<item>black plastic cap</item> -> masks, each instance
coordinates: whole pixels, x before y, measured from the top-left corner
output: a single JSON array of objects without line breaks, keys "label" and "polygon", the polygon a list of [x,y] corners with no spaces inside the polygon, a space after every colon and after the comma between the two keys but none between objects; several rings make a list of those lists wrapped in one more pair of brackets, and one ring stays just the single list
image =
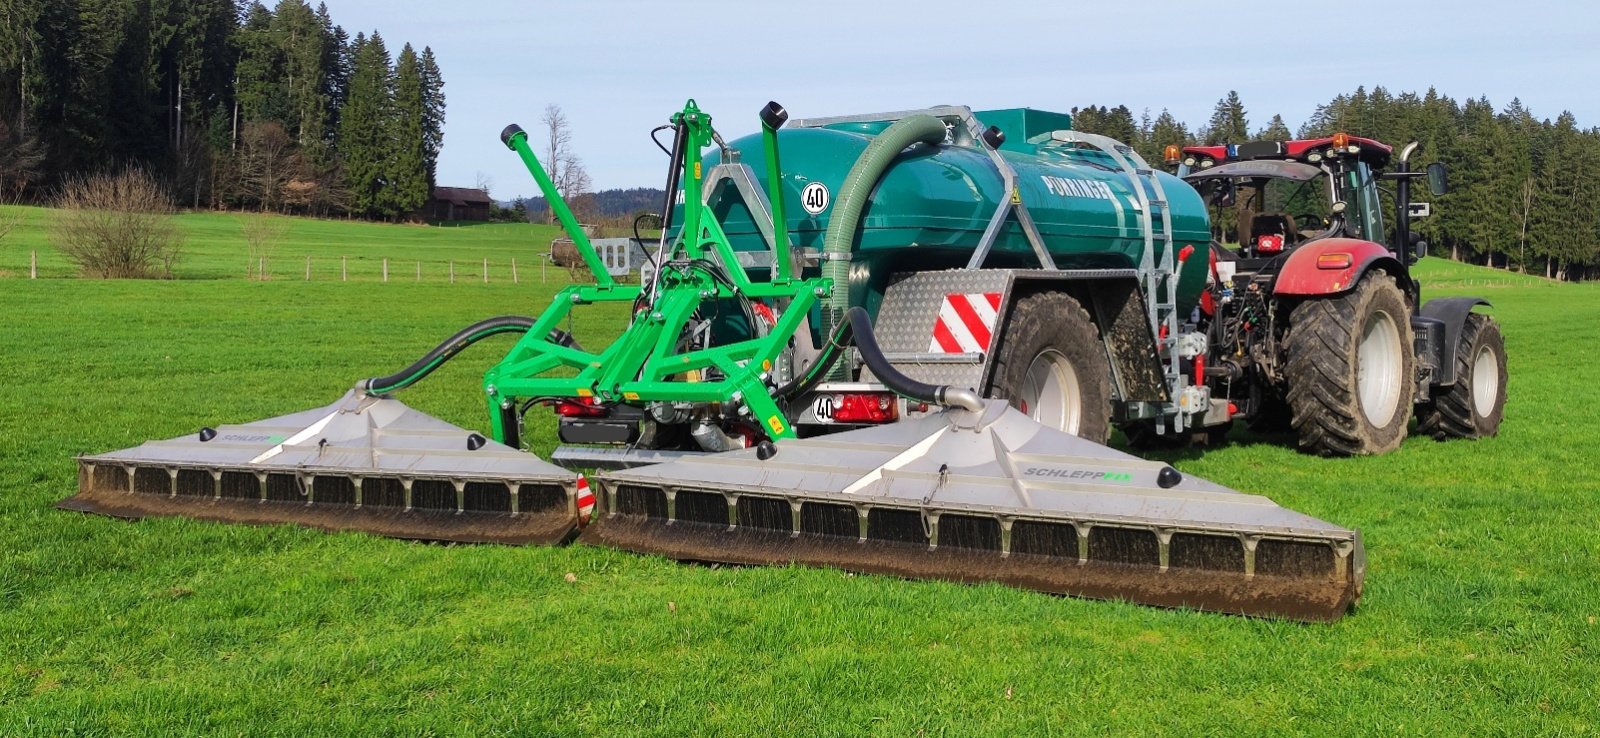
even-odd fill
[{"label": "black plastic cap", "polygon": [[1173,487],[1180,483],[1183,479],[1183,475],[1174,468],[1170,466],[1165,466],[1159,472],[1157,478],[1157,483],[1160,488],[1167,489]]},{"label": "black plastic cap", "polygon": [[1003,144],[1006,139],[1005,134],[997,127],[991,126],[982,133],[982,140],[991,148],[997,149]]},{"label": "black plastic cap", "polygon": [[769,440],[763,440],[757,446],[757,455],[758,459],[764,461],[774,457],[777,453],[777,447]]},{"label": "black plastic cap", "polygon": [[789,118],[789,115],[784,107],[775,101],[770,101],[760,112],[760,117],[764,125],[775,130],[781,128]]},{"label": "black plastic cap", "polygon": [[470,433],[467,438],[467,448],[470,452],[478,450],[487,444],[487,439],[483,436],[477,433]]},{"label": "black plastic cap", "polygon": [[517,134],[525,132],[519,125],[513,123],[504,128],[500,136],[503,143],[509,148],[511,148],[511,139]]},{"label": "black plastic cap", "polygon": [[217,432],[214,428],[208,427],[202,427],[198,433],[199,442],[208,442],[212,440],[217,436]]}]

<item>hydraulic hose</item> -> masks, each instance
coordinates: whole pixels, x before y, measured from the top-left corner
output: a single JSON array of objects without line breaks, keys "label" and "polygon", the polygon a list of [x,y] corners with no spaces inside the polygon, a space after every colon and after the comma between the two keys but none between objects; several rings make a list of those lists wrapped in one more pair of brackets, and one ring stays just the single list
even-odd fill
[{"label": "hydraulic hose", "polygon": [[[534,324],[534,319],[520,316],[499,316],[474,323],[460,330],[406,368],[393,374],[364,380],[358,384],[358,388],[371,395],[387,395],[410,386],[421,380],[469,346],[492,336],[510,333],[522,334],[527,332]],[[562,331],[557,330],[551,332],[551,340],[566,346],[574,345],[571,336]]]},{"label": "hydraulic hose", "polygon": [[888,361],[877,342],[869,314],[863,307],[855,306],[845,311],[844,320],[837,325],[826,341],[823,353],[807,372],[777,390],[777,397],[790,397],[813,388],[843,353],[843,347],[853,342],[860,352],[867,366],[878,380],[897,394],[907,398],[939,405],[957,407],[975,412],[983,409],[984,401],[976,392],[963,388],[925,383],[914,379],[902,373]]},{"label": "hydraulic hose", "polygon": [[844,322],[844,316],[849,307],[849,256],[852,252],[861,215],[878,181],[903,151],[916,143],[935,145],[943,142],[947,134],[945,124],[934,116],[918,114],[897,121],[873,138],[851,168],[835,199],[825,237],[823,276],[832,280],[834,288],[823,308],[823,334],[829,334]]}]

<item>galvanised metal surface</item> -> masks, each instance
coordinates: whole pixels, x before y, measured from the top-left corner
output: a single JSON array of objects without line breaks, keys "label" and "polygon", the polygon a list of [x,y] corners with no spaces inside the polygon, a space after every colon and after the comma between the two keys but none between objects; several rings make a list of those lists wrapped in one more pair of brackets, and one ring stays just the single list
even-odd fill
[{"label": "galvanised metal surface", "polygon": [[1360,594],[1366,564],[1358,533],[1281,507],[1261,496],[1243,494],[1042,426],[999,401],[989,401],[982,412],[953,410],[885,426],[786,442],[769,455],[754,448],[602,474],[604,517],[582,535],[584,540],[687,558],[756,563],[788,561],[966,581],[993,580],[1066,594],[1127,599],[1145,603],[1325,621],[1341,616]]},{"label": "galvanised metal surface", "polygon": [[[1001,293],[1001,304],[998,313],[1003,317],[1009,310],[1012,272],[1007,270],[945,270],[899,275],[886,292],[874,325],[874,334],[886,355],[927,353],[942,301],[950,294]],[[894,362],[897,368],[911,378],[927,383],[982,390],[986,368],[1000,342],[999,325],[995,325],[996,335],[989,349],[983,352],[980,360],[967,363],[925,362]],[[876,381],[868,368],[862,367],[861,381]]]}]

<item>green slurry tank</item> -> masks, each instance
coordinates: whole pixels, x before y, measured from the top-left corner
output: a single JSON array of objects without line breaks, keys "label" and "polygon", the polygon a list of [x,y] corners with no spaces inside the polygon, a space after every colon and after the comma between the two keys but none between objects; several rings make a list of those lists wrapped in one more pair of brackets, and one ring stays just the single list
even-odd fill
[{"label": "green slurry tank", "polygon": [[[956,123],[942,144],[916,144],[903,150],[875,183],[861,212],[850,261],[850,302],[875,310],[892,274],[969,266],[994,214],[1007,198],[1024,205],[1056,267],[1063,269],[1137,269],[1149,249],[1152,263],[1161,263],[1166,240],[1156,238],[1148,249],[1140,222],[1141,201],[1134,181],[1106,152],[1057,139],[1056,132],[1071,130],[1071,117],[1065,114],[1021,108],[975,112],[976,120],[998,146],[995,153],[1016,173],[1012,189],[987,148]],[[777,132],[782,173],[783,208],[792,245],[821,252],[851,169],[891,120],[795,121]],[[1205,284],[1206,259],[1182,259],[1188,252],[1204,253],[1210,238],[1205,203],[1193,189],[1167,173],[1156,171],[1171,219],[1173,249],[1182,263],[1176,303],[1179,316],[1190,312]],[[987,268],[1036,268],[1041,265],[1020,220],[1012,216],[997,228],[990,250],[980,265]],[[713,197],[710,204],[736,250],[754,252],[770,248],[743,197]],[[758,181],[761,192],[769,192],[762,136],[755,134],[727,142]],[[711,172],[724,159],[721,151],[711,150],[705,160]],[[1161,209],[1157,204],[1151,218],[1159,229]],[[1159,199],[1146,183],[1145,200]]]}]

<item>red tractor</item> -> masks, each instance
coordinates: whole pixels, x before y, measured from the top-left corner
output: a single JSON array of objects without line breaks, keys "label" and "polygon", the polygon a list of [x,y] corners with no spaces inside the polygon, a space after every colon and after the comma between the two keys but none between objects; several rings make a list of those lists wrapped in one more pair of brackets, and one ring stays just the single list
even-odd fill
[{"label": "red tractor", "polygon": [[[1410,200],[1414,180],[1424,179],[1435,196],[1446,192],[1446,173],[1439,163],[1415,173],[1407,166],[1416,142],[1398,152],[1378,141],[1340,133],[1326,138],[1167,148],[1165,159],[1212,204],[1214,223],[1237,223],[1211,245],[1211,283],[1190,321],[1208,339],[1193,372],[1215,398],[1230,402],[1230,415],[1260,430],[1294,429],[1301,450],[1324,455],[1376,454],[1390,451],[1403,442],[1415,413],[1418,431],[1440,439],[1491,436],[1498,432],[1506,397],[1506,355],[1500,329],[1493,318],[1473,311],[1486,299],[1454,297],[1423,302],[1421,285],[1411,276],[1410,266],[1426,254],[1426,244],[1410,229],[1410,219],[1429,215],[1430,204]],[[1136,443],[1158,437],[1137,426],[1125,428]],[[1392,196],[1393,227],[1384,224],[1384,195]]]}]

